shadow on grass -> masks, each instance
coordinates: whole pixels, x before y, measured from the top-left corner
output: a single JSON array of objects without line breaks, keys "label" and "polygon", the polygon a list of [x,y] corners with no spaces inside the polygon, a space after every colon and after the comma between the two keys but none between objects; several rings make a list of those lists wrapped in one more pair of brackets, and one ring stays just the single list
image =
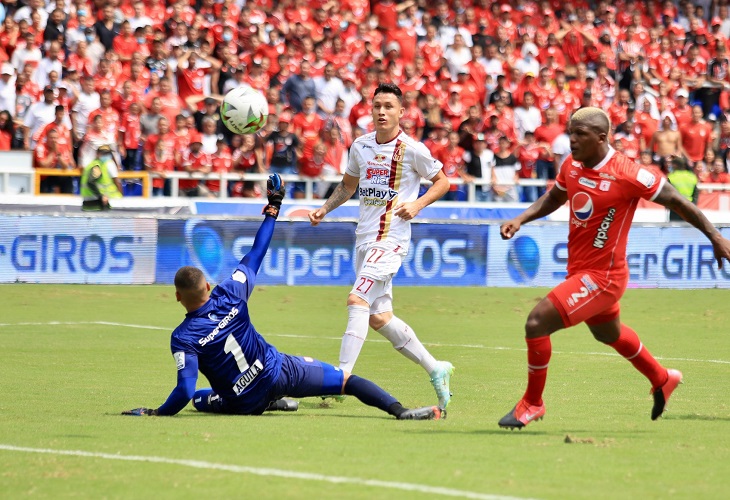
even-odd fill
[{"label": "shadow on grass", "polygon": [[670,415],[663,416],[662,419],[671,420],[684,420],[707,421],[711,421],[730,422],[730,416],[715,416],[711,415],[689,414],[682,415],[674,414],[668,414]]}]

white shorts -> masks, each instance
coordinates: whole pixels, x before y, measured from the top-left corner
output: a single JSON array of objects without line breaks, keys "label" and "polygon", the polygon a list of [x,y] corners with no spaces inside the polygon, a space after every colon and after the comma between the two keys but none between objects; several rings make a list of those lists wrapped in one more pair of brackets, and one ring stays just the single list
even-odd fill
[{"label": "white shorts", "polygon": [[362,298],[370,305],[370,314],[376,314],[393,311],[392,300],[392,279],[397,273],[402,263],[402,258],[405,253],[405,249],[399,245],[371,243],[359,246],[356,250],[356,281],[350,293]]}]

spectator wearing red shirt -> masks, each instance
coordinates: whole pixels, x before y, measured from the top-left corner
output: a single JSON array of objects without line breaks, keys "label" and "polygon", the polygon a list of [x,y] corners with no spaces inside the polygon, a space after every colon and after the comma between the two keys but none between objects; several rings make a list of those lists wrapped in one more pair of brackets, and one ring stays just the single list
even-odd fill
[{"label": "spectator wearing red shirt", "polygon": [[7,151],[11,150],[12,142],[14,135],[14,126],[12,118],[8,110],[2,110],[0,113],[0,151]]},{"label": "spectator wearing red shirt", "polygon": [[[565,132],[565,126],[559,123],[559,118],[557,110],[551,106],[545,112],[545,120],[540,126],[535,129],[534,138],[537,143],[542,143],[548,145],[552,145],[555,139],[560,135]],[[537,179],[550,180],[555,179],[556,174],[553,154],[549,149],[543,148],[537,161],[536,166]],[[538,196],[541,196],[545,190],[543,187],[538,187]]]},{"label": "spectator wearing red shirt", "polygon": [[141,127],[140,119],[141,117],[141,105],[135,101],[130,104],[127,111],[123,113],[120,123],[119,132],[119,150],[124,170],[142,170]]},{"label": "spectator wearing red shirt", "polygon": [[699,176],[699,181],[702,183],[730,184],[730,177],[726,171],[725,166],[725,162],[722,157],[717,157],[713,161],[709,171]]},{"label": "spectator wearing red shirt", "polygon": [[[202,151],[203,144],[200,133],[196,131],[191,131],[189,139],[189,147],[183,150],[179,170],[191,173],[201,173],[205,174],[210,173],[212,166],[212,156]],[[180,195],[191,197],[210,195],[208,189],[197,179],[180,179],[179,183]]]},{"label": "spectator wearing red shirt", "polygon": [[134,53],[138,51],[140,45],[135,36],[131,25],[128,20],[124,20],[121,24],[119,35],[115,37],[112,44],[112,48],[117,55],[120,61],[125,68],[131,64],[132,56]]},{"label": "spectator wearing red shirt", "polygon": [[98,114],[102,116],[103,129],[108,138],[107,144],[116,144],[120,122],[120,115],[112,106],[112,97],[109,89],[105,89],[100,92],[100,107],[89,114],[89,121],[93,120],[94,116]]},{"label": "spectator wearing red shirt", "polygon": [[460,85],[456,84],[449,85],[449,99],[441,107],[442,116],[444,120],[450,120],[452,130],[458,129],[459,126],[466,116],[467,115],[468,107],[463,104],[460,97],[460,93],[462,89]]},{"label": "spectator wearing red shirt", "polygon": [[291,126],[294,134],[298,137],[303,146],[302,152],[304,156],[312,156],[314,144],[319,141],[320,132],[324,124],[324,119],[315,112],[316,108],[315,96],[307,96],[302,103],[302,111],[294,115]]},{"label": "spectator wearing red shirt", "polygon": [[[234,171],[242,173],[242,178],[245,178],[245,173],[265,173],[263,158],[262,148],[257,145],[255,136],[250,135],[236,136],[232,142],[232,163]],[[251,181],[235,182],[232,188],[231,195],[235,197],[256,197],[258,188],[255,182]]]},{"label": "spectator wearing red shirt", "polygon": [[171,82],[166,77],[160,80],[158,91],[152,91],[147,94],[145,98],[145,107],[150,108],[150,104],[153,98],[159,97],[161,102],[162,108],[161,112],[169,121],[169,123],[174,123],[176,117],[185,108],[185,104],[179,96],[179,95],[173,92]]},{"label": "spectator wearing red shirt", "polygon": [[[197,50],[191,49],[183,54],[178,60],[178,67],[176,73],[177,78],[178,94],[181,100],[186,101],[190,96],[198,97],[204,95],[204,88],[205,78],[211,71],[220,69],[222,65],[220,61]],[[210,67],[201,67],[200,58],[210,63]]]},{"label": "spectator wearing red shirt", "polygon": [[55,109],[55,117],[53,121],[38,131],[38,135],[33,139],[38,143],[46,143],[48,133],[52,130],[56,130],[56,143],[59,150],[71,153],[73,144],[71,136],[71,130],[69,126],[70,122],[67,118],[67,110],[61,105],[57,105]]},{"label": "spectator wearing red shirt", "polygon": [[[464,173],[464,156],[465,150],[459,146],[459,133],[455,130],[448,133],[448,144],[444,147],[438,149],[433,157],[442,162],[443,166],[442,170],[448,179],[461,179]],[[460,196],[460,186],[455,184],[451,184],[449,190],[442,200],[447,201],[458,201]]]},{"label": "spectator wearing red shirt", "polygon": [[[537,178],[537,163],[541,155],[550,154],[549,144],[545,143],[537,143],[534,132],[526,130],[523,142],[519,145],[513,153],[518,159],[521,167],[518,171],[518,177],[521,179],[532,179]],[[522,186],[520,190],[520,197],[522,202],[534,202],[538,197],[538,193],[537,186]]]},{"label": "spectator wearing red shirt", "polygon": [[[233,168],[233,163],[231,151],[223,137],[221,137],[217,140],[216,147],[216,151],[211,154],[211,172],[218,174],[226,174],[231,172]],[[220,196],[220,180],[214,179],[206,180],[206,186],[209,192],[216,196]]]},{"label": "spectator wearing red shirt", "polygon": [[702,107],[698,105],[692,107],[692,120],[690,123],[680,127],[679,129],[682,139],[682,146],[686,153],[688,158],[693,164],[698,161],[702,160],[707,149],[711,147],[714,136],[712,126],[703,119]]},{"label": "spectator wearing red shirt", "polygon": [[[69,170],[75,168],[76,166],[70,151],[65,148],[58,147],[58,133],[54,128],[48,132],[45,143],[41,143],[37,144],[33,152],[34,168]],[[58,193],[71,194],[73,189],[72,178],[65,176],[48,176],[41,178],[41,185],[40,189],[42,193]]]}]

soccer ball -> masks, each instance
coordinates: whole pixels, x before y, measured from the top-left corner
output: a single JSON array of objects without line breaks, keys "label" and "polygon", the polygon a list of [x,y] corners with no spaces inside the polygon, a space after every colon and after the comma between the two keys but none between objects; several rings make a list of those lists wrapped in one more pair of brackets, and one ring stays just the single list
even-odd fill
[{"label": "soccer ball", "polygon": [[229,130],[237,134],[251,134],[260,130],[266,123],[268,115],[268,104],[266,99],[262,93],[252,88],[244,87],[238,87],[228,92],[224,98],[223,103],[220,108],[220,112],[223,122]]}]

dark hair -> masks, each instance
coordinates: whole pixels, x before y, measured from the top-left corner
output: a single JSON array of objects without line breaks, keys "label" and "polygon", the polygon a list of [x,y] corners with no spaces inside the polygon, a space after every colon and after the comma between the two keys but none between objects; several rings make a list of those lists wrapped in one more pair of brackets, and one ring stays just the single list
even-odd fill
[{"label": "dark hair", "polygon": [[0,116],[6,116],[6,122],[0,129],[9,133],[13,136],[14,130],[14,125],[13,120],[11,115],[7,110],[0,111]]},{"label": "dark hair", "polygon": [[403,94],[401,90],[396,84],[392,83],[380,83],[374,92],[374,96],[377,96],[379,94],[391,94],[395,95],[400,103],[402,103]]},{"label": "dark hair", "polygon": [[174,284],[176,288],[181,291],[193,290],[199,287],[201,280],[205,279],[201,270],[192,266],[184,266],[177,271],[174,278]]}]

